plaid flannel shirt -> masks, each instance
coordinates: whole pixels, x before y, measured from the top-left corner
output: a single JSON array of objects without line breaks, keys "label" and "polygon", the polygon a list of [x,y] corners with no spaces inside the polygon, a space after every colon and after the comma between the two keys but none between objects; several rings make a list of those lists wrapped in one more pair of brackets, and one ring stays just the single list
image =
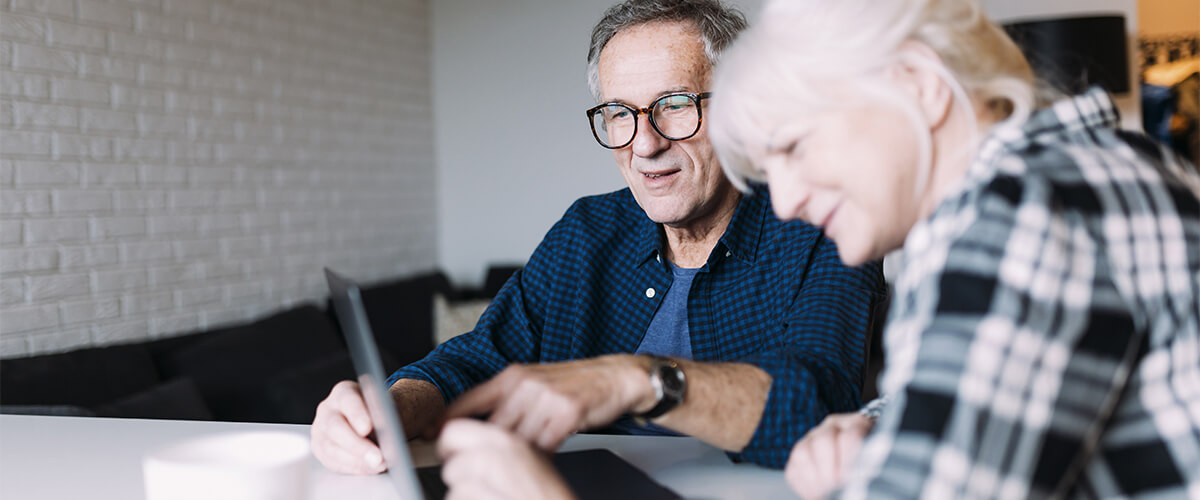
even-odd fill
[{"label": "plaid flannel shirt", "polygon": [[[798,222],[781,222],[770,213],[770,201],[764,190],[742,197],[728,228],[692,283],[687,307],[693,357],[699,361],[746,362],[760,367],[773,378],[766,407],[752,440],[737,458],[781,468],[793,443],[829,413],[854,409],[859,403],[871,306],[883,291],[880,266],[873,264],[850,269],[841,264],[833,244],[814,227]],[[626,190],[579,199],[550,231],[525,266],[506,283],[471,332],[451,339],[420,361],[396,371],[388,382],[403,378],[426,380],[436,385],[448,402],[513,363],[553,362],[635,351],[674,276],[661,257],[662,233]]]},{"label": "plaid flannel shirt", "polygon": [[984,141],[959,190],[913,228],[903,247],[903,263],[885,335],[888,364],[880,387],[889,397],[842,493],[843,498],[1005,498],[1154,496],[1158,498],[1200,498],[1200,179],[1192,168],[1140,134],[1116,130],[1117,112],[1106,93],[1096,89],[1036,112],[1023,127],[994,132]]}]

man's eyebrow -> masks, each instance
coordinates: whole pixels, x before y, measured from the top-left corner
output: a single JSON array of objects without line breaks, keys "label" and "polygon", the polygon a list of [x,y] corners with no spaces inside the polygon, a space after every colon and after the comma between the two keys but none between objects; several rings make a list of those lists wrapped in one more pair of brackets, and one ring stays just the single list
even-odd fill
[{"label": "man's eyebrow", "polygon": [[598,105],[607,104],[614,104],[614,103],[627,105],[631,107],[635,107],[634,105],[623,99],[615,98],[611,98],[609,99],[605,99],[601,101]]},{"label": "man's eyebrow", "polygon": [[[655,100],[669,94],[692,92],[687,86],[676,86],[663,91],[656,95]],[[615,103],[624,104],[634,108],[639,107],[626,100],[618,98],[603,99],[599,104],[606,104]]]}]

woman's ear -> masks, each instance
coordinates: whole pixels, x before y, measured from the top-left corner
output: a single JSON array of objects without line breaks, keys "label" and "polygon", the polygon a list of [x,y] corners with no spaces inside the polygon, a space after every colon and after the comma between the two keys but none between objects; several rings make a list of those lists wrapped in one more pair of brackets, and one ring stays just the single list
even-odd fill
[{"label": "woman's ear", "polygon": [[953,92],[944,76],[945,67],[939,55],[926,44],[910,40],[902,43],[897,52],[897,59],[887,73],[900,88],[913,96],[931,129],[935,130],[941,127],[948,118],[954,102]]}]

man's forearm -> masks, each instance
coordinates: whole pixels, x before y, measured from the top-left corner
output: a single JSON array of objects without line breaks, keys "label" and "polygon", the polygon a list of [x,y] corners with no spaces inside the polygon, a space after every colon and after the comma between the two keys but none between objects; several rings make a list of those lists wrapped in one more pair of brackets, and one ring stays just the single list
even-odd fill
[{"label": "man's forearm", "polygon": [[[654,421],[658,425],[698,438],[728,451],[740,451],[750,442],[764,411],[772,380],[770,375],[756,366],[742,363],[707,363],[687,361],[679,361],[687,379],[687,390],[683,403]],[[648,411],[655,404],[647,375],[645,383],[650,396],[633,409],[637,413]],[[645,369],[649,370],[648,359],[644,356],[637,356]]]},{"label": "man's forearm", "polygon": [[399,379],[389,388],[389,392],[394,402],[405,430],[406,438],[411,438],[426,433],[438,420],[443,414],[446,406],[442,395],[435,385],[424,380],[408,379]]}]

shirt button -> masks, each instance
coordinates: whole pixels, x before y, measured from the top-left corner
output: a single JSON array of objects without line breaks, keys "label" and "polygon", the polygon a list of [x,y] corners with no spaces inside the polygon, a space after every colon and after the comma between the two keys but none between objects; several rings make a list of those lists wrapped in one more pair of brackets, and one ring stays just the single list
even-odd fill
[{"label": "shirt button", "polygon": [[648,298],[652,298],[654,297],[656,292],[654,288],[647,288],[645,292],[646,297]]},{"label": "shirt button", "polygon": [[727,251],[725,255],[726,258],[731,257],[731,252],[729,251]]}]

